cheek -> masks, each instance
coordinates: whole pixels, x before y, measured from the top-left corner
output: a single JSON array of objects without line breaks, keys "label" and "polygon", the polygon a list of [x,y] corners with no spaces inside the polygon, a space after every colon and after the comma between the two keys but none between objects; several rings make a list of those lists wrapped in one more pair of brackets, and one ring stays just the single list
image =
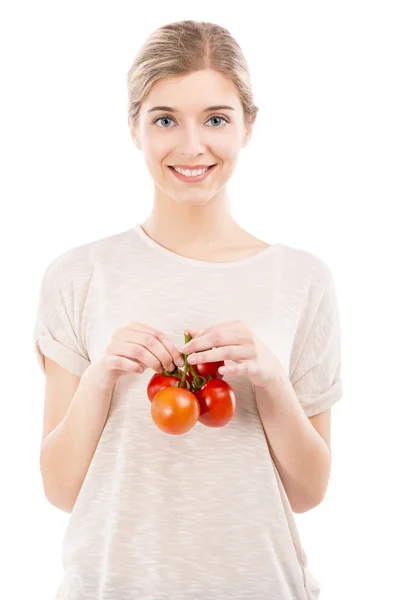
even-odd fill
[{"label": "cheek", "polygon": [[240,145],[236,135],[228,135],[216,140],[211,141],[209,147],[215,156],[220,158],[222,161],[227,163],[236,162],[240,149]]},{"label": "cheek", "polygon": [[156,136],[149,136],[146,138],[146,142],[144,146],[145,158],[147,165],[153,169],[160,168],[169,155],[171,155],[171,146],[166,140]]}]

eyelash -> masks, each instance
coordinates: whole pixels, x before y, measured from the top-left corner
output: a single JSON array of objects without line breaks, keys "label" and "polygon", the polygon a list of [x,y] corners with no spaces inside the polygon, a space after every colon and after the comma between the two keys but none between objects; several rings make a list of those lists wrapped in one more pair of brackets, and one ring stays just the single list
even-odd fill
[{"label": "eyelash", "polygon": [[[163,116],[156,117],[152,122],[152,124],[156,124],[159,120],[164,119],[169,119],[175,121],[175,120],[172,116],[166,115],[161,115]],[[214,115],[209,118],[207,122],[212,119],[214,118],[218,118],[223,120],[224,122],[225,120],[225,125],[229,123],[229,121],[227,118],[220,115]],[[211,128],[218,129],[223,127],[213,127]],[[163,128],[167,129],[171,127],[161,127],[159,128]]]}]

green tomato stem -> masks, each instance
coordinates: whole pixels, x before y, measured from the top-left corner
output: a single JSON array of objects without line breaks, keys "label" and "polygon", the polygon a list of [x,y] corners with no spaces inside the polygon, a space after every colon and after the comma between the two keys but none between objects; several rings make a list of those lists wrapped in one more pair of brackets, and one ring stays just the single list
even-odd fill
[{"label": "green tomato stem", "polygon": [[[194,378],[194,382],[195,386],[198,382],[198,376],[191,365],[188,362],[188,356],[187,354],[183,354],[184,360],[184,368],[179,386],[180,387],[185,387],[186,379],[188,370],[191,372]],[[184,337],[185,339],[185,344],[186,344],[191,340],[191,336],[190,335],[185,333]],[[191,391],[193,391],[191,386],[187,381],[186,387]]]},{"label": "green tomato stem", "polygon": [[168,376],[176,376],[180,377],[181,376],[181,372],[180,371],[176,366],[173,371],[168,371],[168,370],[164,368],[162,372],[163,375]]},{"label": "green tomato stem", "polygon": [[[188,365],[188,358],[186,354],[183,354],[184,358],[184,362],[185,362],[180,384],[179,383],[179,387],[183,388],[184,387],[188,387],[184,384],[186,384],[186,380],[189,363]],[[185,334],[185,344],[189,342],[191,337],[187,334]]]},{"label": "green tomato stem", "polygon": [[208,379],[198,374],[197,374],[192,365],[189,365],[189,369],[193,376],[194,381],[193,382],[193,387],[195,391],[199,390],[208,380]]},{"label": "green tomato stem", "polygon": [[181,381],[179,387],[184,388],[182,387],[186,387],[186,379],[187,375],[188,367],[187,355],[184,355],[185,362],[184,369],[182,374]]},{"label": "green tomato stem", "polygon": [[[192,391],[197,391],[207,383],[212,377],[210,376],[206,378],[198,374],[195,370],[193,366],[188,363],[188,355],[183,354],[184,360],[185,361],[184,370],[182,374],[181,381],[178,387],[185,387],[186,377],[189,369],[193,377],[193,381],[191,385],[187,386],[186,387]],[[185,333],[185,345],[192,339],[190,335]]]}]

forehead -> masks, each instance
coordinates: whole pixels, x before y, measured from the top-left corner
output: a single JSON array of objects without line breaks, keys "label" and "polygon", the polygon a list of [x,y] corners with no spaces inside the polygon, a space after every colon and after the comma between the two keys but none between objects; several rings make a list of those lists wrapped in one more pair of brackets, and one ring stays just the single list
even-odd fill
[{"label": "forehead", "polygon": [[232,81],[225,76],[213,70],[208,69],[184,75],[167,77],[157,82],[152,88],[143,105],[144,111],[158,104],[171,106],[179,110],[202,110],[209,105],[226,104],[238,109],[240,106],[240,102],[236,88]]}]

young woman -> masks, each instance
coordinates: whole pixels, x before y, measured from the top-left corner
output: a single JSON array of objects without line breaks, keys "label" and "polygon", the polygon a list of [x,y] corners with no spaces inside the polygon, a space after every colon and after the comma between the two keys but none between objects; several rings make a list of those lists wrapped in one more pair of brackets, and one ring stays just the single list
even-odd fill
[{"label": "young woman", "polygon": [[[147,38],[128,74],[129,126],[133,141],[142,152],[154,183],[154,205],[147,220],[124,232],[77,247],[54,259],[43,276],[34,343],[47,380],[40,463],[45,495],[52,504],[71,513],[63,545],[64,578],[58,589],[57,600],[136,600],[316,600],[320,586],[309,570],[293,514],[310,510],[323,500],[330,475],[330,407],[343,395],[340,371],[340,322],[334,282],[329,268],[318,256],[282,243],[269,244],[249,234],[231,217],[226,187],[238,160],[240,151],[249,141],[256,116],[247,64],[238,45],[225,28],[209,23],[186,21],[163,26]],[[236,413],[227,426],[211,428],[198,423],[184,435],[168,435],[155,425],[146,391],[154,372],[182,367],[184,355],[194,364],[225,360],[220,373],[233,388],[237,402]],[[185,330],[193,339],[183,348]]]}]

